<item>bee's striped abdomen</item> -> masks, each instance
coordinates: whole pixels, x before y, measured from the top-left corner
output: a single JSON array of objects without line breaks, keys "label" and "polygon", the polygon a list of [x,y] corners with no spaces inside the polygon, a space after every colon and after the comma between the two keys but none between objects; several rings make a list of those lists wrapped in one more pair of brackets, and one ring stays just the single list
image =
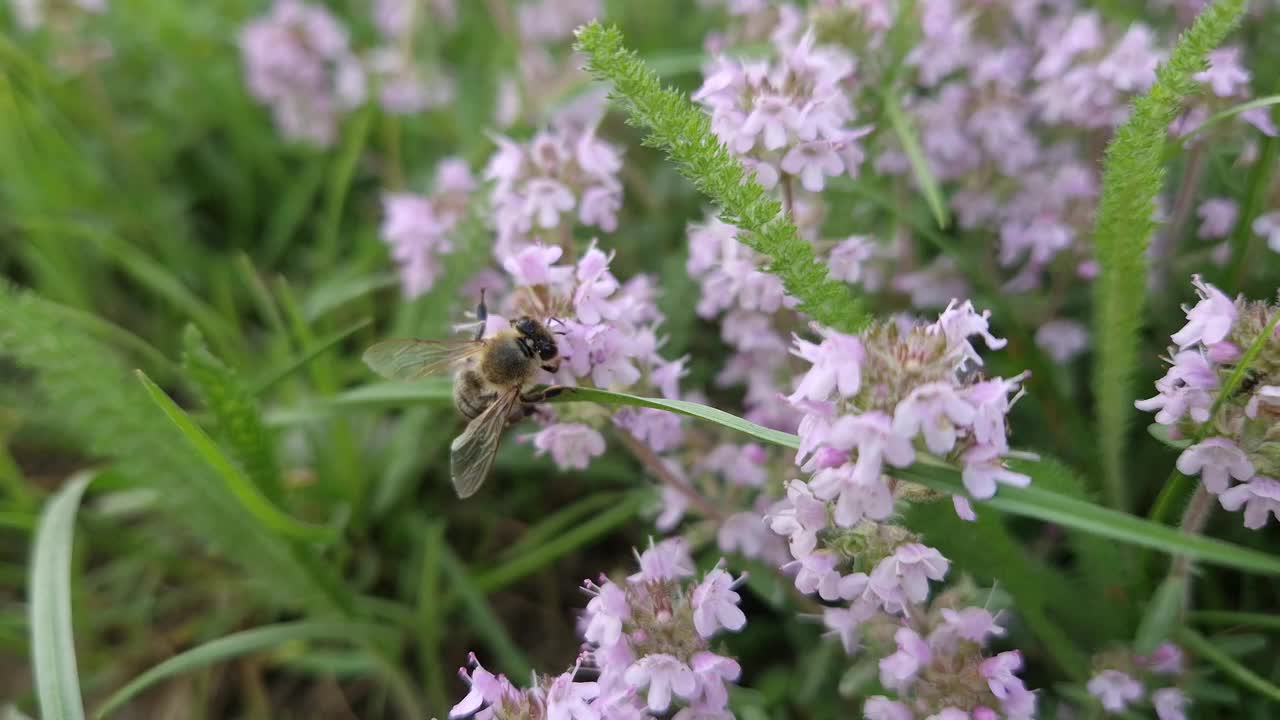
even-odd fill
[{"label": "bee's striped abdomen", "polygon": [[453,396],[455,405],[460,413],[469,420],[473,419],[482,413],[496,400],[497,395],[482,379],[478,372],[472,368],[466,368],[459,373],[454,383]]}]

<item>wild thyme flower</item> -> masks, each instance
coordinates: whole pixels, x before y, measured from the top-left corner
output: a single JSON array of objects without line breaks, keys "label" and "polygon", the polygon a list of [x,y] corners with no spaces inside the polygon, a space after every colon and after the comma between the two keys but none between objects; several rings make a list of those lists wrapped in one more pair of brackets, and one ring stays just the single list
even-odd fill
[{"label": "wild thyme flower", "polygon": [[[1132,654],[1121,650],[1101,654],[1095,661],[1096,671],[1085,686],[1107,714],[1120,714],[1136,706],[1149,703],[1159,720],[1185,720],[1189,698],[1176,684],[1184,679],[1183,656],[1181,649],[1170,643],[1163,643],[1147,656]],[[1148,688],[1157,688],[1148,694]]]},{"label": "wild thyme flower", "polygon": [[[1170,427],[1173,436],[1197,439],[1182,451],[1176,467],[1185,474],[1200,477],[1206,490],[1216,495],[1228,511],[1244,510],[1244,526],[1254,529],[1263,527],[1271,515],[1280,518],[1280,485],[1274,478],[1280,476],[1280,359],[1280,336],[1274,331],[1277,309],[1274,305],[1231,298],[1195,275],[1192,280],[1200,301],[1185,310],[1187,323],[1171,337],[1177,348],[1170,348],[1170,369],[1156,384],[1157,395],[1134,403],[1139,409],[1156,412],[1156,422]],[[1230,396],[1221,396],[1245,351],[1259,341],[1262,349]]]},{"label": "wild thyme flower", "polygon": [[386,193],[383,198],[384,216],[380,231],[381,237],[391,248],[391,254],[400,271],[401,286],[405,296],[410,299],[430,290],[441,269],[439,257],[454,250],[450,236],[466,212],[469,195],[476,187],[466,163],[454,157],[441,162],[437,169],[433,195],[426,196],[405,192]]}]

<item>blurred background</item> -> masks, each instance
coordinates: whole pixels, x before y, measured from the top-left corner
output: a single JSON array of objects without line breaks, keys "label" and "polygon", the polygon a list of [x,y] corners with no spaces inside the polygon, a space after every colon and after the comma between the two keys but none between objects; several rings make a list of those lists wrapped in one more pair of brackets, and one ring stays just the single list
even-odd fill
[{"label": "blurred background", "polygon": [[[442,160],[458,157],[478,173],[495,149],[495,132],[526,139],[560,113],[600,96],[570,52],[572,28],[598,14],[622,27],[629,43],[668,83],[693,92],[731,10],[724,4],[669,0],[586,2],[459,0],[319,2],[343,27],[313,29],[335,43],[336,84],[327,105],[303,108],[266,102],[250,56],[280,41],[245,32],[272,4],[246,0],[14,0],[0,12],[0,560],[0,706],[36,716],[30,658],[28,556],[41,506],[72,477],[96,475],[76,524],[72,568],[76,650],[83,693],[91,711],[143,672],[183,649],[273,623],[287,628],[254,651],[170,676],[112,708],[114,718],[440,718],[467,690],[456,674],[470,652],[521,682],[532,669],[557,673],[577,656],[581,580],[625,568],[656,533],[657,493],[635,458],[610,451],[583,470],[563,471],[511,431],[482,496],[459,502],[448,481],[447,444],[461,428],[445,383],[358,392],[374,379],[359,357],[366,346],[392,336],[447,337],[475,303],[471,280],[491,264],[492,232],[481,215],[459,222],[430,291],[408,298],[381,233],[384,191],[431,189]],[[624,149],[624,203],[608,243],[616,276],[653,275],[666,357],[690,356],[685,384],[717,408],[742,411],[742,388],[713,382],[731,348],[693,311],[700,288],[688,271],[687,224],[706,218],[706,203],[613,111],[597,132]],[[734,707],[743,718],[852,716],[840,688],[859,682],[818,623],[793,622],[794,600],[765,569],[744,594],[749,628],[725,641],[746,671]],[[1069,274],[994,321],[1013,343],[987,370],[1010,377],[1029,366],[1040,383],[1017,406],[1017,442],[1089,471],[1096,461],[1083,354],[1060,364],[1030,340],[1047,308],[1086,321],[1089,291]],[[331,538],[321,543],[294,541],[263,528],[149,399],[133,370],[142,369],[218,441],[269,501]],[[931,222],[927,201],[906,182],[878,177],[829,195],[827,218],[874,233]],[[1107,618],[1078,605],[1063,630],[1101,651],[1137,616],[1126,582],[1102,576],[1078,580],[1105,601]],[[1171,188],[1194,171],[1204,195],[1247,196],[1257,184],[1233,164],[1243,147],[1226,143],[1194,156],[1170,155]],[[1187,274],[1206,262],[1211,248],[1195,246],[1167,272],[1178,289],[1156,296],[1141,388],[1161,374],[1162,338],[1181,324]],[[1206,569],[1207,596],[1238,607],[1272,609],[1280,591],[1273,580]],[[1099,2],[1086,4],[1118,29],[1142,18],[1168,39],[1189,18],[1181,4]],[[1269,7],[1249,19],[1238,40],[1248,50],[1256,82],[1276,90],[1275,14]],[[1093,572],[1051,527],[1010,522],[1038,562],[1063,568],[1074,581]],[[1167,449],[1147,441],[1132,456],[1134,506],[1149,505],[1173,462]],[[1017,622],[1009,642],[1027,652],[1030,687],[1052,684],[1056,672]],[[982,268],[996,253],[982,232],[947,230]],[[344,94],[342,63],[352,61],[373,73],[365,100]],[[881,314],[913,309],[913,292],[904,286],[876,299]],[[1247,272],[1238,290],[1269,298],[1275,273]],[[1231,652],[1268,663],[1262,635],[1241,635]],[[1108,127],[1081,138],[1086,165],[1096,170]],[[1213,531],[1242,545],[1267,546],[1233,519]],[[996,284],[979,285],[974,301],[1000,302]],[[1207,686],[1228,709],[1237,697],[1229,687]],[[721,554],[707,546],[697,557],[707,567]],[[1261,162],[1274,164],[1275,146],[1266,139]],[[964,568],[989,585],[980,561]],[[939,533],[955,527],[935,516]]]}]

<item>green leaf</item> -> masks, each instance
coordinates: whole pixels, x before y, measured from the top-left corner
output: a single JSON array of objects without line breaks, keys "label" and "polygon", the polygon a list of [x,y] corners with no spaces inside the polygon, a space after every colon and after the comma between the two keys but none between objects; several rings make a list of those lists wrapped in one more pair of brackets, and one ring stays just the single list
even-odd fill
[{"label": "green leaf", "polygon": [[937,180],[933,174],[915,132],[900,106],[900,99],[893,92],[887,92],[884,97],[883,109],[910,163],[916,182],[924,196],[939,228],[945,229],[949,223],[947,205]]},{"label": "green leaf", "polygon": [[585,521],[539,545],[525,551],[509,561],[476,576],[475,585],[480,592],[489,593],[502,588],[552,563],[559,558],[614,530],[634,518],[644,505],[652,500],[651,492],[631,494],[607,510]]},{"label": "green leaf", "polygon": [[452,402],[452,381],[448,378],[429,378],[415,383],[381,382],[364,385],[340,393],[332,397],[316,400],[296,408],[276,410],[267,413],[266,422],[270,425],[282,426],[318,421],[339,412],[362,409],[373,409]]},{"label": "green leaf", "polygon": [[1178,450],[1182,450],[1188,447],[1194,443],[1194,439],[1189,438],[1177,439],[1172,438],[1169,426],[1164,425],[1157,423],[1150,423],[1147,428],[1148,433],[1159,442],[1171,448]]},{"label": "green leaf", "polygon": [[1189,588],[1189,580],[1186,574],[1170,574],[1160,585],[1152,597],[1136,635],[1134,646],[1135,651],[1143,655],[1151,653],[1163,642],[1172,638],[1175,630],[1182,617]]},{"label": "green leaf", "polygon": [[1206,638],[1193,630],[1183,627],[1178,634],[1178,639],[1186,648],[1206,661],[1216,666],[1225,674],[1244,688],[1251,690],[1274,702],[1280,702],[1280,688],[1250,670],[1232,658]]},{"label": "green leaf", "polygon": [[1205,68],[1207,53],[1217,47],[1239,20],[1247,0],[1219,0],[1202,12],[1179,40],[1166,63],[1158,69],[1156,82],[1146,94],[1136,100],[1130,118],[1118,129],[1105,154],[1101,194],[1093,238],[1101,273],[1094,284],[1094,331],[1096,350],[1093,372],[1093,390],[1098,418],[1098,439],[1108,504],[1124,510],[1129,504],[1127,489],[1130,479],[1124,468],[1129,424],[1134,412],[1132,379],[1137,367],[1145,299],[1147,268],[1146,251],[1155,226],[1155,199],[1161,189],[1164,173],[1162,158],[1166,129],[1182,109],[1183,99],[1200,90],[1193,76]]},{"label": "green leaf", "polygon": [[332,261],[338,257],[341,222],[346,199],[358,161],[369,137],[373,114],[373,108],[366,106],[349,119],[340,150],[329,175],[318,242],[322,257]]},{"label": "green leaf", "polygon": [[730,429],[773,444],[795,449],[799,449],[799,438],[795,435],[764,427],[715,408],[687,401],[640,397],[624,393],[588,388],[573,387],[554,398],[550,402],[594,402],[612,405],[626,405],[659,409],[709,421]]},{"label": "green leaf", "polygon": [[260,410],[238,375],[209,351],[195,326],[188,326],[184,339],[185,344],[184,363],[188,375],[196,384],[201,400],[214,419],[217,434],[232,450],[239,465],[253,482],[268,498],[277,501],[282,497],[283,487],[279,465],[275,453],[276,439],[273,433],[263,425]]},{"label": "green leaf", "polygon": [[227,487],[248,513],[263,525],[281,536],[309,542],[328,542],[336,536],[334,529],[300,522],[277,508],[223,453],[206,433],[156,385],[141,371],[136,372],[137,377],[150,397],[176,427],[195,451],[222,479]]},{"label": "green leaf", "polygon": [[1196,136],[1213,126],[1225,120],[1250,110],[1280,104],[1280,95],[1270,95],[1243,102],[1212,115],[1195,128],[1183,135],[1182,142],[1188,143],[1196,139]]},{"label": "green leaf", "polygon": [[[1032,518],[1173,555],[1186,555],[1201,562],[1265,574],[1280,575],[1280,557],[1194,534],[1190,534],[1131,515],[1036,488],[1034,481],[1031,486],[1024,488],[1002,486],[995,497],[975,504],[980,513],[983,507]],[[965,494],[958,471],[935,460],[931,462],[919,462],[908,468],[894,471],[895,475],[924,485],[938,491],[954,494]],[[1009,464],[1016,470],[1036,477],[1035,463],[1014,461]]]},{"label": "green leaf", "polygon": [[260,396],[276,384],[303,367],[323,353],[339,344],[370,324],[372,319],[364,318],[344,329],[317,340],[295,357],[291,358],[281,366],[267,371],[251,385],[251,395]]},{"label": "green leaf", "polygon": [[[1206,563],[1266,574],[1280,574],[1280,557],[1197,535],[1190,534],[1128,514],[1039,488],[1034,483],[1028,488],[1002,486],[994,498],[976,503],[979,511],[984,507],[1057,524],[1065,527],[1175,555],[1181,554]],[[691,402],[640,397],[622,393],[585,388],[571,388],[551,401],[590,401],[662,409],[706,420],[770,443],[794,449],[799,447],[799,436],[762,427],[726,412]],[[922,484],[937,491],[966,496],[959,470],[940,460],[921,454],[915,464],[908,468],[894,470],[895,476]],[[1013,460],[1009,464],[1014,469],[1035,478],[1041,470],[1039,463]]]},{"label": "green leaf", "polygon": [[465,614],[469,617],[470,627],[478,633],[495,655],[496,663],[509,677],[529,677],[532,665],[511,638],[502,621],[494,612],[484,595],[476,585],[469,571],[447,543],[442,543],[440,550],[440,565],[449,579]]},{"label": "green leaf", "polygon": [[397,277],[389,272],[379,274],[340,278],[336,280],[322,283],[307,294],[302,303],[302,313],[308,321],[313,322],[330,312],[350,302],[370,294],[396,286],[399,282]]},{"label": "green leaf", "polygon": [[316,640],[329,640],[346,641],[356,645],[362,644],[370,633],[380,632],[381,628],[342,622],[300,621],[262,627],[239,632],[204,643],[169,658],[142,673],[109,696],[96,711],[95,718],[103,718],[148,688],[165,679],[206,668],[235,658],[288,644]]},{"label": "green leaf", "polygon": [[740,162],[732,156],[711,131],[709,116],[676,90],[663,87],[659,78],[634,52],[624,48],[622,33],[615,27],[604,27],[595,22],[578,29],[576,49],[588,55],[587,69],[598,79],[613,83],[615,99],[622,101],[633,123],[648,130],[646,144],[663,149],[676,164],[679,171],[716,204],[724,221],[743,230],[738,240],[771,259],[767,270],[778,276],[788,293],[800,301],[798,309],[822,324],[848,333],[865,327],[872,318],[850,292],[848,285],[829,278],[827,266],[816,258],[812,245],[800,237],[796,227],[783,211],[781,203],[762,188]]},{"label": "green leaf", "polygon": [[95,475],[91,473],[81,473],[72,477],[48,503],[41,515],[31,558],[29,598],[31,645],[37,697],[43,717],[61,720],[83,720],[84,714],[77,668],[73,628],[71,586],[71,563],[76,514],[84,491]]},{"label": "green leaf", "polygon": [[1243,626],[1248,626],[1280,631],[1280,615],[1267,613],[1224,611],[1194,611],[1189,614],[1189,619],[1195,622],[1214,625]]}]

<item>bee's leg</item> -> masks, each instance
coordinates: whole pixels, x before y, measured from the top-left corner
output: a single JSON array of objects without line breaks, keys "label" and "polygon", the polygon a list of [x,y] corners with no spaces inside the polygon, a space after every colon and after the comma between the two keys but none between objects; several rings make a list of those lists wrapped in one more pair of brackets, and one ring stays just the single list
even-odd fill
[{"label": "bee's leg", "polygon": [[549,399],[557,396],[569,389],[565,386],[558,385],[554,385],[542,389],[542,390],[523,394],[520,398],[521,402],[527,404],[534,404],[544,402]]},{"label": "bee's leg", "polygon": [[478,341],[482,339],[486,325],[487,317],[487,309],[485,301],[485,289],[481,288],[480,301],[476,310],[476,314],[479,325],[476,331],[474,340]]}]

